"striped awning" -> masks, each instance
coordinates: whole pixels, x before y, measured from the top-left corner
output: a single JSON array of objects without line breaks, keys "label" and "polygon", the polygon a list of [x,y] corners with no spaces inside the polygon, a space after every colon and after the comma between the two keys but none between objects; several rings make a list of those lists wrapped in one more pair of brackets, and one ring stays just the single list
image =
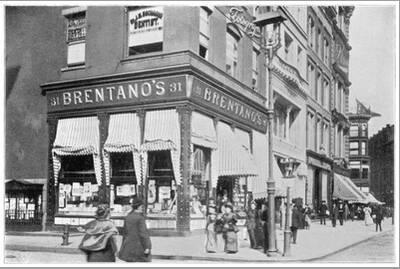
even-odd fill
[{"label": "striped awning", "polygon": [[365,202],[366,198],[365,196],[349,178],[338,174],[334,174],[334,186],[333,197],[338,199],[350,201],[355,202]]},{"label": "striped awning", "polygon": [[380,204],[381,205],[385,203],[378,200],[374,197],[374,195],[369,192],[367,194],[366,192],[366,196],[365,194],[367,202],[376,204]]},{"label": "striped awning", "polygon": [[142,168],[145,172],[147,169],[147,151],[153,151],[170,150],[175,179],[178,185],[181,181],[180,164],[180,129],[179,116],[175,109],[171,109],[167,110],[146,111],[145,121],[144,140],[141,149],[144,161],[141,163],[146,166]]},{"label": "striped awning", "polygon": [[254,162],[253,158],[248,150],[239,142],[238,138],[233,131],[229,125],[219,121],[218,126],[218,152],[219,166],[218,164],[219,171],[218,176],[253,176],[258,175],[258,172]]},{"label": "striped awning", "polygon": [[59,172],[61,169],[61,160],[60,156],[71,155],[88,155],[93,154],[94,167],[96,176],[98,182],[101,182],[101,165],[99,153],[99,121],[97,117],[81,117],[77,118],[60,119],[58,122],[56,137],[52,148],[55,185],[57,185],[58,181]]},{"label": "striped awning", "polygon": [[249,187],[250,185],[249,191],[251,191],[254,199],[257,199],[267,197],[267,186],[266,184],[268,168],[267,155],[267,136],[262,133],[257,131],[253,131],[253,152],[254,158],[258,171],[259,171],[259,175],[252,178],[249,182]]},{"label": "striped awning", "polygon": [[192,122],[191,126],[192,130],[191,134],[192,134],[191,140],[192,144],[194,144],[205,147],[214,149],[217,148],[216,130],[215,129],[213,119],[197,112],[192,112]]},{"label": "striped awning", "polygon": [[104,151],[103,151],[105,171],[106,180],[106,184],[109,185],[110,181],[110,152],[132,152],[135,172],[137,179],[140,185],[142,179],[142,175],[140,155],[140,129],[139,118],[136,113],[124,113],[122,114],[114,114],[110,115],[110,119],[107,139],[104,145]]}]

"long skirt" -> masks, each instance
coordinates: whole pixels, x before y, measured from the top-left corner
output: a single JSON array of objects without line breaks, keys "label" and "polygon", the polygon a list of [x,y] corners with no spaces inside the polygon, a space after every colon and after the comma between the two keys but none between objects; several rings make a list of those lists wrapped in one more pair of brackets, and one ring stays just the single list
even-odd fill
[{"label": "long skirt", "polygon": [[217,248],[217,252],[224,252],[225,244],[225,240],[223,236],[223,233],[217,233],[216,236],[216,242]]},{"label": "long skirt", "polygon": [[227,253],[234,253],[238,252],[238,241],[237,234],[233,231],[229,231],[224,233],[224,237],[225,243],[224,251]]},{"label": "long skirt", "polygon": [[255,230],[255,234],[256,242],[257,247],[259,247],[263,248],[264,246],[264,233],[262,225],[257,225]]},{"label": "long skirt", "polygon": [[214,253],[217,252],[217,234],[212,230],[207,230],[206,233],[206,252]]}]

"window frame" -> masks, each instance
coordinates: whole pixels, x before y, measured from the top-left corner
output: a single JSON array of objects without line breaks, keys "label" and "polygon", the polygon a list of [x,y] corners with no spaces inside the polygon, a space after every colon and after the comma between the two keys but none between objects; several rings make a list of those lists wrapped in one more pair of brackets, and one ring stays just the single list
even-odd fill
[{"label": "window frame", "polygon": [[[235,27],[237,26],[234,25],[229,23],[227,26],[226,32],[226,36],[225,61],[225,72],[231,76],[236,79],[239,79],[239,50],[240,42],[241,38],[239,30],[238,31],[237,29],[238,33],[234,33],[236,32],[230,28]],[[237,51],[236,52],[235,56],[234,53],[231,57],[228,57],[228,51],[229,53],[228,46],[228,37],[231,37],[233,41],[234,39],[233,46],[233,52]],[[231,71],[232,73],[228,72],[228,60],[230,59],[233,61],[231,62],[233,70]],[[235,62],[235,57],[236,55],[236,61]],[[235,44],[236,46],[236,51],[235,49]]]},{"label": "window frame", "polygon": [[[199,9],[199,56],[207,60],[209,60],[210,47],[211,31],[211,23],[210,19],[212,12],[209,8],[201,6]],[[207,25],[207,32],[209,33],[203,33],[202,30],[202,12],[205,12],[207,15],[206,23]],[[202,47],[206,49],[206,54],[204,57],[201,55],[201,51]],[[203,41],[202,43],[202,36],[207,41],[205,45]]]},{"label": "window frame", "polygon": [[[84,66],[86,61],[86,49],[87,23],[87,9],[79,10],[75,12],[64,14],[66,37],[65,41],[67,45],[67,67],[73,67]],[[79,55],[81,60],[75,61],[70,62],[71,51],[70,50],[72,47],[83,44],[83,49],[81,48],[79,49],[79,53],[84,55]],[[76,30],[79,29],[85,33],[79,38],[70,40],[70,30]],[[76,20],[84,20],[84,23],[81,25],[70,26],[70,22],[75,19]],[[80,18],[81,15],[84,18]]]}]

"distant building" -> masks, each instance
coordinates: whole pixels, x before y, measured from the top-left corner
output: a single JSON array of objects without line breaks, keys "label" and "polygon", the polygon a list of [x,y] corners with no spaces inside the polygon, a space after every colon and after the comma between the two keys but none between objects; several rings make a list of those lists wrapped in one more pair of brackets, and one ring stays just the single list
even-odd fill
[{"label": "distant building", "polygon": [[349,160],[351,171],[350,177],[357,187],[359,187],[363,192],[368,193],[369,191],[370,182],[369,178],[370,172],[370,159],[368,149],[368,123],[371,118],[380,116],[380,114],[373,112],[358,100],[356,100],[357,104],[356,112],[352,112],[348,113],[350,123],[349,146]]},{"label": "distant building", "polygon": [[391,206],[394,206],[394,125],[388,125],[370,138],[368,145],[370,160],[370,192],[374,194],[377,199]]}]

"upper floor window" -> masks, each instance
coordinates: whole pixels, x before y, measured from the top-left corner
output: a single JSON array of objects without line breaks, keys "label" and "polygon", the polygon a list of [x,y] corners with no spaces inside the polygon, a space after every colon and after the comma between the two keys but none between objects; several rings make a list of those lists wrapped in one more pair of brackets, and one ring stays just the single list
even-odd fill
[{"label": "upper floor window", "polygon": [[361,125],[361,136],[366,137],[367,135],[367,123],[366,125],[365,123]]},{"label": "upper floor window", "polygon": [[285,52],[285,61],[289,63],[292,63],[292,53],[293,39],[285,32],[284,38]]},{"label": "upper floor window", "polygon": [[315,35],[315,26],[314,21],[311,16],[310,18],[309,16],[308,21],[308,38],[310,46],[311,47],[313,48],[314,47]]},{"label": "upper floor window", "polygon": [[358,155],[359,153],[359,143],[357,142],[350,142],[350,155]]},{"label": "upper floor window", "polygon": [[239,41],[239,37],[228,28],[227,32],[226,33],[226,72],[232,76],[236,78],[238,77],[238,53]]},{"label": "upper floor window", "polygon": [[133,7],[128,9],[128,55],[134,55],[159,51],[162,51],[163,47],[163,28],[164,16],[163,7]]},{"label": "upper floor window", "polygon": [[67,25],[67,35],[66,40],[68,48],[67,53],[67,62],[68,66],[84,65],[85,61],[85,44],[87,24],[86,19],[86,11],[81,11],[83,12],[79,12],[66,15]]},{"label": "upper floor window", "polygon": [[330,50],[329,41],[326,39],[324,39],[324,50],[323,59],[325,64],[329,65],[330,54]]},{"label": "upper floor window", "polygon": [[199,55],[207,60],[208,60],[209,55],[209,51],[210,31],[210,18],[211,12],[210,10],[203,7],[201,7],[200,9],[200,13],[199,34],[199,39],[200,43],[199,48]]},{"label": "upper floor window", "polygon": [[323,103],[323,97],[322,92],[323,94],[322,87],[321,78],[321,74],[319,71],[317,74],[317,79],[315,87],[315,97],[316,95],[315,99],[321,104]]},{"label": "upper floor window", "polygon": [[309,62],[308,64],[307,71],[307,80],[309,84],[309,87],[310,95],[315,98],[315,82],[316,84],[315,77],[315,68],[313,64]]},{"label": "upper floor window", "polygon": [[330,91],[329,80],[326,78],[324,78],[323,83],[324,100],[323,105],[326,109],[329,109],[330,95]]},{"label": "upper floor window", "polygon": [[259,51],[254,47],[253,46],[252,57],[252,86],[253,90],[257,90],[258,88],[258,77],[259,73],[258,68],[258,62],[257,60],[259,56]]},{"label": "upper floor window", "polygon": [[317,30],[316,40],[315,42],[316,46],[315,47],[315,51],[316,51],[318,55],[320,55],[321,41],[321,30],[319,27]]},{"label": "upper floor window", "polygon": [[364,141],[362,142],[361,143],[361,155],[366,155],[366,142]]},{"label": "upper floor window", "polygon": [[350,137],[357,137],[358,135],[358,129],[359,131],[358,126],[359,125],[351,125],[350,128]]}]

